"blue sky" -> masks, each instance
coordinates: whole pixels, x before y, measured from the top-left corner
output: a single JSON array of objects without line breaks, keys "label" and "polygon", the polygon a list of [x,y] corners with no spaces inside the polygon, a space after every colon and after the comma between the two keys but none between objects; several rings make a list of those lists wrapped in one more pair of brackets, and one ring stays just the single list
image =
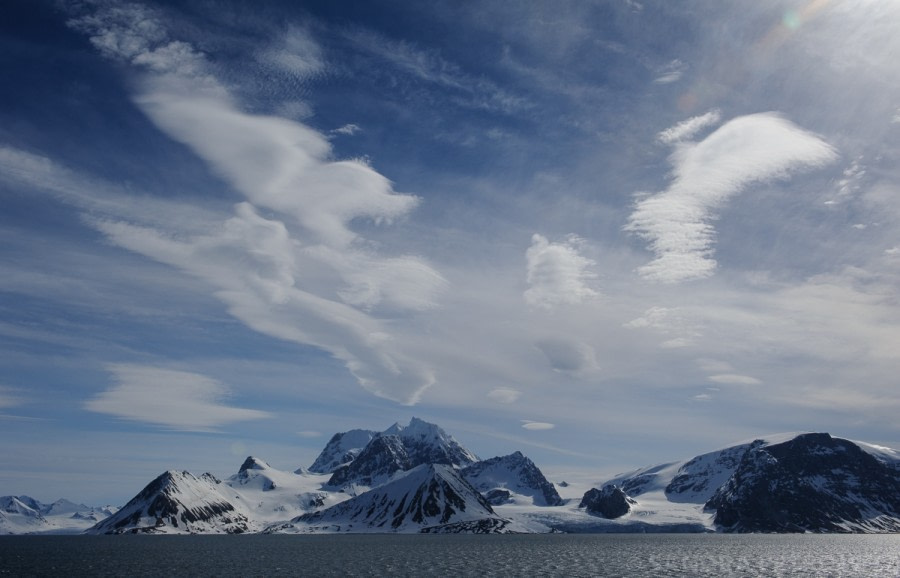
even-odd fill
[{"label": "blue sky", "polygon": [[356,2],[116,1],[8,1],[0,26],[0,272],[0,448],[0,493],[119,503],[170,467],[229,476],[250,453],[286,470],[309,464],[334,432],[357,428],[382,429],[415,416],[438,423],[483,458],[522,450],[557,481],[568,475],[598,479],[634,466],[679,459],[769,432],[812,430],[900,447],[900,355],[900,72],[899,3],[858,0],[764,1],[732,5],[711,1]]}]

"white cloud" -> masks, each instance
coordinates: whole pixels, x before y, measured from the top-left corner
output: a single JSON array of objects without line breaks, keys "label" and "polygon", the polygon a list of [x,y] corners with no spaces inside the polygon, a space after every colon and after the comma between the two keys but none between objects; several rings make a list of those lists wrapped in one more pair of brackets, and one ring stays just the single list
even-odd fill
[{"label": "white cloud", "polygon": [[673,144],[692,137],[703,129],[716,124],[721,120],[721,112],[718,110],[712,110],[702,115],[695,116],[680,122],[673,126],[657,134],[657,139],[664,144]]},{"label": "white cloud", "polygon": [[572,235],[564,242],[550,242],[543,236],[536,234],[532,236],[532,245],[526,252],[528,289],[523,293],[527,304],[549,308],[561,304],[576,304],[599,294],[588,285],[590,281],[596,278],[596,274],[589,270],[596,263],[592,260],[582,256],[579,252],[580,239]]},{"label": "white cloud", "polygon": [[107,368],[113,376],[115,385],[92,400],[85,403],[85,408],[94,412],[110,414],[123,419],[144,422],[182,431],[215,431],[218,427],[236,422],[273,417],[269,413],[256,410],[231,407],[222,403],[229,395],[228,388],[216,380],[200,374],[139,365],[123,364],[111,364]]},{"label": "white cloud", "polygon": [[548,430],[555,428],[555,424],[550,423],[533,421],[527,420],[522,420],[522,428],[533,431]]},{"label": "white cloud", "polygon": [[660,84],[667,84],[679,81],[687,68],[684,62],[677,59],[667,64],[658,71],[658,75],[654,80],[655,83]]},{"label": "white cloud", "polygon": [[[248,200],[235,206],[235,215],[214,229],[201,234],[155,223],[150,227],[139,218],[126,223],[115,211],[90,221],[118,245],[173,266],[207,281],[232,315],[256,331],[282,339],[320,347],[344,362],[364,388],[375,394],[404,403],[414,403],[435,380],[432,370],[402,352],[381,317],[431,308],[446,284],[442,276],[421,258],[410,256],[383,256],[351,228],[351,222],[362,218],[383,224],[408,215],[420,199],[393,191],[390,181],[362,161],[333,159],[328,137],[297,121],[243,112],[224,86],[208,73],[205,59],[188,44],[168,41],[167,32],[151,12],[129,5],[117,8],[103,4],[93,14],[74,21],[73,26],[91,35],[104,54],[128,60],[145,71],[134,99],[151,120],[172,138],[186,145]],[[300,29],[291,29],[283,41],[285,48],[275,60],[304,75],[317,69],[319,52],[310,36]]]},{"label": "white cloud", "polygon": [[749,376],[737,374],[719,374],[715,375],[708,376],[708,380],[715,383],[733,385],[757,385],[762,383],[759,379]]},{"label": "white cloud", "polygon": [[361,127],[353,123],[349,123],[332,131],[334,133],[346,135],[351,136],[355,134],[361,130]]},{"label": "white cloud", "polygon": [[487,397],[494,401],[505,404],[511,404],[518,400],[521,396],[521,392],[511,388],[495,388],[488,393]]},{"label": "white cloud", "polygon": [[314,276],[308,284],[298,275],[327,272],[319,261],[309,256],[291,237],[283,223],[261,217],[247,202],[237,205],[236,215],[214,234],[177,241],[157,230],[114,221],[97,221],[96,226],[118,245],[181,269],[210,283],[215,290],[214,295],[228,306],[229,313],[256,331],[285,340],[321,347],[343,361],[364,387],[374,394],[405,403],[415,403],[422,391],[434,383],[432,371],[399,350],[381,322],[351,306],[316,294],[325,289]]},{"label": "white cloud", "polygon": [[699,143],[682,143],[670,159],[674,165],[673,182],[666,190],[639,201],[629,218],[624,230],[636,233],[649,242],[649,248],[657,257],[637,271],[647,280],[673,283],[712,276],[717,264],[713,258],[715,231],[711,223],[717,211],[732,197],[751,184],[785,177],[800,169],[824,166],[837,158],[835,150],[817,136],[802,129],[776,114],[765,113],[734,118]]}]

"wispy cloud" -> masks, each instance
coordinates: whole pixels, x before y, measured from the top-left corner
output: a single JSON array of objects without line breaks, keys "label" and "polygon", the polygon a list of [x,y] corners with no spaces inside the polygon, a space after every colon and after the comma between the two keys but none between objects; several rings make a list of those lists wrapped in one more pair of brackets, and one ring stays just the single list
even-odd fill
[{"label": "wispy cloud", "polygon": [[581,255],[579,251],[582,242],[577,236],[571,236],[561,242],[551,242],[544,236],[535,233],[532,238],[532,244],[526,252],[526,264],[528,289],[523,293],[527,304],[549,308],[561,304],[574,304],[599,295],[591,286],[590,282],[597,277],[590,269],[596,262]]},{"label": "wispy cloud", "polygon": [[676,59],[670,62],[666,65],[660,68],[657,72],[658,76],[654,80],[655,83],[660,84],[668,84],[680,80],[687,67],[681,60]]},{"label": "wispy cloud", "polygon": [[517,112],[531,107],[530,103],[525,99],[507,91],[487,79],[474,77],[468,74],[457,65],[445,59],[438,52],[422,49],[408,42],[394,40],[371,30],[359,28],[350,28],[345,31],[345,37],[359,49],[388,63],[396,70],[417,80],[443,88],[448,93],[443,96],[459,105],[469,108],[483,109],[507,113]]},{"label": "wispy cloud", "polygon": [[511,404],[517,401],[521,396],[521,392],[511,388],[496,388],[487,393],[488,398],[494,401],[505,404]]},{"label": "wispy cloud", "polygon": [[796,171],[828,165],[838,157],[834,148],[815,135],[800,128],[777,114],[763,113],[735,118],[698,143],[681,143],[670,158],[674,167],[672,183],[666,190],[638,201],[624,229],[647,240],[656,258],[637,271],[645,279],[667,283],[673,283],[712,276],[717,264],[713,258],[715,238],[715,230],[711,222],[728,200],[751,184],[786,177]]},{"label": "wispy cloud", "polygon": [[221,383],[204,375],[149,366],[124,364],[112,364],[107,367],[115,382],[113,386],[85,404],[85,408],[91,411],[113,415],[123,419],[148,423],[175,430],[211,432],[222,426],[242,421],[270,418],[271,414],[263,411],[233,407],[223,403],[230,395],[229,389]]},{"label": "wispy cloud", "polygon": [[716,124],[721,120],[721,113],[717,110],[713,110],[701,115],[692,117],[680,122],[673,126],[657,134],[657,139],[664,144],[673,144],[680,141],[691,138],[703,129]]},{"label": "wispy cloud", "polygon": [[325,63],[321,48],[307,29],[296,26],[289,26],[286,32],[277,38],[276,42],[258,53],[257,58],[260,62],[273,66],[297,78],[304,79],[322,74],[325,69]]},{"label": "wispy cloud", "polygon": [[[396,312],[431,308],[446,284],[442,276],[421,258],[406,255],[383,256],[350,226],[353,221],[365,219],[384,224],[409,215],[419,201],[416,196],[394,192],[389,181],[362,161],[333,159],[328,137],[296,121],[244,112],[229,90],[212,75],[205,57],[188,44],[172,39],[158,16],[141,6],[99,4],[93,12],[73,20],[71,26],[86,33],[105,55],[132,63],[144,72],[133,100],[164,133],[186,145],[247,199],[235,206],[235,215],[204,233],[137,220],[124,221],[114,210],[89,220],[116,244],[206,280],[231,314],[254,330],[279,338],[320,347],[342,360],[365,388],[378,395],[411,404],[435,381],[432,370],[400,352],[384,322],[369,313],[389,316]],[[282,63],[309,73],[319,66],[312,38],[296,29],[287,38]]]},{"label": "wispy cloud", "polygon": [[21,405],[24,401],[17,391],[11,388],[0,386],[0,408],[7,408]]},{"label": "wispy cloud", "polygon": [[763,383],[758,379],[751,376],[736,374],[716,374],[708,377],[709,381],[716,383],[730,385],[757,385]]},{"label": "wispy cloud", "polygon": [[350,123],[333,130],[333,133],[351,136],[362,130],[357,124]]}]

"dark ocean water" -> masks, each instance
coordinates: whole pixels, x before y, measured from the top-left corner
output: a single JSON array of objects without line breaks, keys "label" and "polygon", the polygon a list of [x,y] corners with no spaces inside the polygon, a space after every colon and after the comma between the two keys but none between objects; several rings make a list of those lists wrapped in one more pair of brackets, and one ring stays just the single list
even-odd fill
[{"label": "dark ocean water", "polygon": [[648,535],[362,535],[136,536],[0,536],[0,576],[453,576],[740,576],[879,577],[900,578],[900,535],[708,535],[658,534]]}]

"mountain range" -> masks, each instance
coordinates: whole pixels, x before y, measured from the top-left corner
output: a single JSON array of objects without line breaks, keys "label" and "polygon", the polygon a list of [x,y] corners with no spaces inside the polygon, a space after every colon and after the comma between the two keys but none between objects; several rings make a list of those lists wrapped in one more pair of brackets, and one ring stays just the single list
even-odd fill
[{"label": "mountain range", "polygon": [[122,508],[91,508],[62,500],[47,506],[25,496],[0,498],[0,533],[76,532],[118,534],[409,532],[450,533],[638,532],[900,532],[900,453],[894,450],[819,433],[783,434],[744,442],[686,460],[642,468],[595,484],[551,483],[531,460],[520,452],[481,460],[438,426],[415,418],[406,426],[395,424],[383,431],[355,430],[334,435],[310,467],[281,472],[255,456],[246,458],[237,473],[222,481],[209,474],[167,471],[152,481]]}]

